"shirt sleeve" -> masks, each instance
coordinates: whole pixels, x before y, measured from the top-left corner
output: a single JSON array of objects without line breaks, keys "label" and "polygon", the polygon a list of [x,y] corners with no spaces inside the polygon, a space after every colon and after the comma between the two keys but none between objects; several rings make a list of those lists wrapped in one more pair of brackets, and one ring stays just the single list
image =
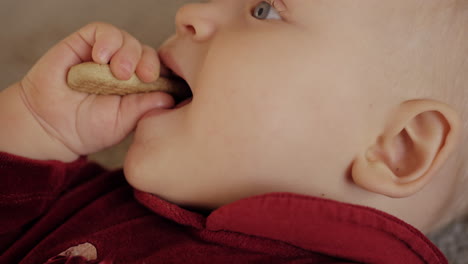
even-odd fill
[{"label": "shirt sleeve", "polygon": [[43,161],[33,160],[0,152],[0,252],[13,242],[15,238],[26,230],[27,226],[44,215],[57,199],[65,192],[69,189],[105,171],[104,169],[96,164],[90,163],[83,157],[71,163],[65,163],[57,161]]}]

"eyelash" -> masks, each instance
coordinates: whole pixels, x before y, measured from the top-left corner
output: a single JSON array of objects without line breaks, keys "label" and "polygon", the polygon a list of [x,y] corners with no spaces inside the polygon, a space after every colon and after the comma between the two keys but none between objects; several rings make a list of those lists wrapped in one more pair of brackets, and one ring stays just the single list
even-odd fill
[{"label": "eyelash", "polygon": [[265,1],[278,11],[278,12],[280,15],[285,11],[280,9],[279,9],[276,4],[276,1],[278,0],[263,0]]}]

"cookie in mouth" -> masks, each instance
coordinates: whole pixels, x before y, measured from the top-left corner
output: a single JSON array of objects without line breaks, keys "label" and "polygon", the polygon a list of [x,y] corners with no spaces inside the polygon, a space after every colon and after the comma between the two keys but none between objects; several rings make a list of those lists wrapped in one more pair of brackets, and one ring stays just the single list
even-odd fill
[{"label": "cookie in mouth", "polygon": [[176,103],[177,104],[188,99],[193,97],[192,91],[190,86],[186,80],[180,76],[175,73],[174,71],[164,64],[164,62],[161,62],[160,77],[162,79],[166,79],[173,83],[174,88],[175,87],[174,91],[167,92],[173,96]]}]

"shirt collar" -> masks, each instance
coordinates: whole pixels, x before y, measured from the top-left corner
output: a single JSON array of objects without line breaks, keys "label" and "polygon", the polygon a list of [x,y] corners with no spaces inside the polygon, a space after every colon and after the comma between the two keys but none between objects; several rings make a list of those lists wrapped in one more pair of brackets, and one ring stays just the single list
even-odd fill
[{"label": "shirt collar", "polygon": [[184,209],[176,205],[163,200],[151,194],[135,191],[135,197],[143,204],[154,212],[180,224],[198,229],[213,231],[229,231],[281,241],[307,250],[358,262],[371,263],[448,263],[442,253],[418,230],[406,223],[390,215],[375,209],[361,206],[342,203],[336,201],[289,193],[272,193],[243,199],[216,209],[206,217],[201,214]]}]

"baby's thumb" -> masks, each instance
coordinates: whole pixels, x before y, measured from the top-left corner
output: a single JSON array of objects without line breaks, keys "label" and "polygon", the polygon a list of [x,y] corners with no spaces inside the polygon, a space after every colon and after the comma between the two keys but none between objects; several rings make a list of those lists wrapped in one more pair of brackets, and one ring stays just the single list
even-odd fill
[{"label": "baby's thumb", "polygon": [[160,109],[161,111],[174,107],[174,99],[168,94],[161,92],[155,92],[153,93],[137,94],[133,94],[125,96],[122,99],[119,111],[120,115],[118,124],[119,128],[118,129],[126,134],[131,132],[135,127],[140,118],[142,118],[144,114],[152,110]]}]

